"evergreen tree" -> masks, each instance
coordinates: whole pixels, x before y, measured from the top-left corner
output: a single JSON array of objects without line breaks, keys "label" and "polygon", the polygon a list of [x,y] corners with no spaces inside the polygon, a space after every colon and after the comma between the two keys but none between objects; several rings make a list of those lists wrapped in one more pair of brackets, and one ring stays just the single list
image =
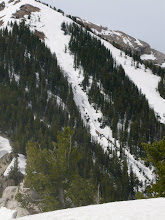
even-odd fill
[{"label": "evergreen tree", "polygon": [[154,192],[155,196],[158,197],[158,196],[165,197],[165,137],[159,142],[157,141],[152,144],[143,144],[144,150],[145,148],[148,157],[145,160],[149,162],[153,163],[153,164],[156,169],[156,183],[152,185],[152,192]]}]

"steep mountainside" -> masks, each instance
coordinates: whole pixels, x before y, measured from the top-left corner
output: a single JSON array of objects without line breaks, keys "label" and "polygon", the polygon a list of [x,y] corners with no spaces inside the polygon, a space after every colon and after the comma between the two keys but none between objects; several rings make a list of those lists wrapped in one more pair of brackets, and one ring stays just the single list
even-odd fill
[{"label": "steep mountainside", "polygon": [[[124,200],[134,197],[136,190],[143,190],[147,184],[150,184],[154,177],[152,173],[153,166],[148,167],[140,158],[146,156],[140,142],[151,142],[161,139],[165,133],[165,101],[158,92],[158,84],[164,72],[160,69],[161,74],[154,75],[150,68],[112,45],[112,40],[107,41],[78,24],[72,19],[57,11],[34,0],[6,1],[1,4],[0,19],[1,28],[0,45],[0,127],[1,131],[11,137],[14,143],[14,152],[26,154],[25,146],[29,140],[37,141],[42,149],[53,149],[52,141],[57,141],[57,133],[68,125],[74,130],[74,142],[81,152],[81,160],[79,166],[79,173],[85,179],[92,178],[96,186],[100,186],[101,198],[105,201]],[[139,50],[148,45],[138,40],[130,40],[135,42],[135,46],[139,46]],[[120,32],[114,32],[118,36],[125,36]],[[128,36],[125,41],[127,46]]]}]

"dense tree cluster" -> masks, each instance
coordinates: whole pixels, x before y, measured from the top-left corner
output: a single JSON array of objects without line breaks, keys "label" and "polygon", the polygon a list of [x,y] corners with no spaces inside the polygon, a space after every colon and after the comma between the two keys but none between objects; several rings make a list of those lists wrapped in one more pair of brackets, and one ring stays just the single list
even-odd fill
[{"label": "dense tree cluster", "polygon": [[84,72],[84,79],[82,83],[83,88],[88,94],[90,102],[94,104],[96,109],[100,108],[105,118],[101,119],[103,126],[107,125],[111,127],[113,132],[113,136],[121,142],[121,154],[125,146],[128,146],[131,153],[138,157],[143,155],[144,151],[140,143],[149,141],[158,140],[162,138],[165,131],[165,127],[157,119],[153,110],[149,106],[145,97],[125,74],[124,70],[121,65],[117,65],[110,52],[105,46],[100,43],[102,42],[93,36],[86,30],[74,23],[69,25],[63,22],[62,29],[66,34],[70,34],[71,36],[69,47],[74,56],[74,63],[75,69],[82,65]]}]

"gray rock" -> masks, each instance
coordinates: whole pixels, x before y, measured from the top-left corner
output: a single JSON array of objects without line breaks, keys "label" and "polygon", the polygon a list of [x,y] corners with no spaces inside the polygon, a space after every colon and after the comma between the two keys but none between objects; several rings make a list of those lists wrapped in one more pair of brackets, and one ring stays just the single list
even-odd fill
[{"label": "gray rock", "polygon": [[16,211],[13,217],[14,218],[22,217],[30,214],[30,212],[24,208],[22,208],[20,203],[16,200],[16,196],[18,192],[18,186],[9,186],[8,188],[7,186],[3,193],[2,198],[0,200],[0,207],[5,207],[12,210],[16,210]]}]

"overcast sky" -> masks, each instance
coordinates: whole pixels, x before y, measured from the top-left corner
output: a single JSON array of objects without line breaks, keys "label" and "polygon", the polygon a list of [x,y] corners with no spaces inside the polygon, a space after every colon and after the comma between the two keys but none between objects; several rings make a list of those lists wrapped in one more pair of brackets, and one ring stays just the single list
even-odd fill
[{"label": "overcast sky", "polygon": [[151,47],[165,53],[165,0],[82,0],[40,0],[49,4],[53,4],[57,9],[62,9],[66,13],[74,16],[78,16],[94,23],[103,25],[108,27],[109,29],[122,31],[132,36],[145,41],[151,45]]}]

